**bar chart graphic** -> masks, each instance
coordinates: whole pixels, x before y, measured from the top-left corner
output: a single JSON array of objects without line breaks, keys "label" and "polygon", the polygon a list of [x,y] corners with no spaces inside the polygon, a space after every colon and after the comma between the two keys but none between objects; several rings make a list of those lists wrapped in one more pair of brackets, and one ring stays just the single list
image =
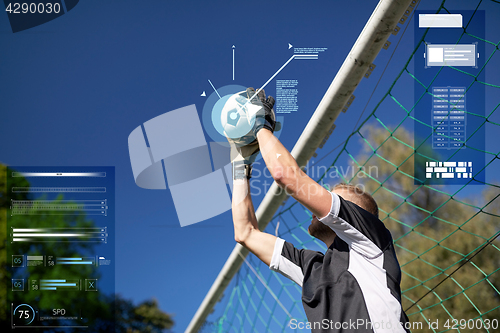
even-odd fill
[{"label": "bar chart graphic", "polygon": [[80,280],[76,279],[47,279],[45,280],[40,280],[39,290],[50,290],[54,291],[65,290],[80,290],[81,284],[80,285]]}]

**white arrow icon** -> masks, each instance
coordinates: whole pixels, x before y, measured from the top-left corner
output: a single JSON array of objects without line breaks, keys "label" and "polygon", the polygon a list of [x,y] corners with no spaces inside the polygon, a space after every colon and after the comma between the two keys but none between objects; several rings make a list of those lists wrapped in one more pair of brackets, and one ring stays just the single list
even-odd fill
[{"label": "white arrow icon", "polygon": [[206,94],[204,90],[200,96],[202,97],[206,97]]},{"label": "white arrow icon", "polygon": [[288,43],[288,49],[292,48],[294,46],[292,44]]}]

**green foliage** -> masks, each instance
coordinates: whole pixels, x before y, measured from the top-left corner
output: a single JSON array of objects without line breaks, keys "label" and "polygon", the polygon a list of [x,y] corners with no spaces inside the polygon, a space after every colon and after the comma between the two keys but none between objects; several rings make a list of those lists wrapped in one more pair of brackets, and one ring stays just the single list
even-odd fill
[{"label": "green foliage", "polygon": [[[6,263],[7,253],[6,255],[7,235],[7,230],[6,223],[7,225],[6,192],[6,167],[0,163],[0,281],[5,287],[8,280],[10,280],[10,276],[9,272],[5,269],[7,265]],[[0,309],[7,309],[7,288],[0,288]],[[7,311],[0,311],[0,322],[7,322]]]},{"label": "green foliage", "polygon": [[[449,319],[498,319],[500,315],[500,253],[499,248],[500,240],[495,240],[490,246],[485,244],[499,232],[500,200],[500,191],[498,187],[488,187],[481,192],[463,196],[446,194],[446,186],[424,186],[414,185],[413,178],[408,176],[413,174],[413,142],[411,133],[401,127],[395,132],[372,126],[367,126],[363,134],[369,143],[364,145],[366,151],[355,159],[360,164],[366,163],[377,168],[377,177],[356,177],[353,181],[361,179],[367,191],[372,193],[379,205],[381,218],[392,233],[394,238],[398,257],[403,271],[402,286],[404,309],[409,308],[416,301],[456,269],[477,250],[486,245],[482,251],[408,311],[410,320],[425,323],[423,332],[429,331],[427,321],[436,319],[443,324]],[[376,154],[370,154],[369,146],[378,147]]]},{"label": "green foliage", "polygon": [[166,314],[158,308],[158,303],[156,299],[148,300],[134,306],[132,302],[117,296],[115,302],[114,302],[116,314],[116,333],[158,333],[165,331],[163,330],[172,328],[174,323],[170,315]]}]

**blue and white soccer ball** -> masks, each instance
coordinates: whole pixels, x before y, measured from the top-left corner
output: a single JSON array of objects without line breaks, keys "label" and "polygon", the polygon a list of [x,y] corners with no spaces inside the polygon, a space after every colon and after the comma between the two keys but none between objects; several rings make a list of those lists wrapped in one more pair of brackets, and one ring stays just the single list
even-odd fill
[{"label": "blue and white soccer ball", "polygon": [[255,119],[258,112],[262,112],[262,107],[257,97],[254,98],[258,101],[254,101],[250,102],[245,91],[242,91],[231,96],[224,105],[221,114],[221,123],[224,130],[224,134],[235,142],[240,145],[246,145],[252,142],[256,139],[252,130],[255,124]]}]

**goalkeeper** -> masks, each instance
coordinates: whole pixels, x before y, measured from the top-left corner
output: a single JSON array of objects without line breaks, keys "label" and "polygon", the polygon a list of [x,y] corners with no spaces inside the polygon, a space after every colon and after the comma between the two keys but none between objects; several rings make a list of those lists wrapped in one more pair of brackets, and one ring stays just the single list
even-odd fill
[{"label": "goalkeeper", "polygon": [[[274,100],[270,95],[267,99],[262,89],[257,95],[253,88],[247,88],[246,93],[250,103],[261,106],[261,110],[257,112],[252,134],[257,138],[256,142],[245,145],[229,138],[233,168],[233,195],[232,212],[236,241],[247,248],[272,269],[292,280],[302,287],[302,301],[308,320],[308,326],[315,332],[406,332],[404,327],[408,320],[401,306],[401,294],[400,289],[401,271],[396,256],[391,235],[378,218],[378,206],[370,195],[353,186],[344,184],[338,185],[330,192],[310,178],[300,169],[293,157],[273,134],[276,124],[273,108]],[[328,249],[325,253],[296,248],[289,242],[259,230],[251,197],[249,182],[252,164],[259,149],[270,173],[279,186],[313,213],[313,218],[307,232],[325,243]]]}]

